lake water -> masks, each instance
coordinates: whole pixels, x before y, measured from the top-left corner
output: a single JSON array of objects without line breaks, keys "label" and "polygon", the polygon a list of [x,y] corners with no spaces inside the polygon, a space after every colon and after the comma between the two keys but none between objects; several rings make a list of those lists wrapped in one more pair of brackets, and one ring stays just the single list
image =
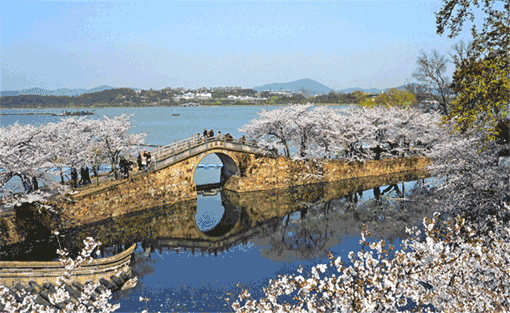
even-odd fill
[{"label": "lake water", "polygon": [[[196,312],[231,312],[224,299],[239,294],[238,282],[256,298],[262,296],[262,288],[279,275],[294,274],[300,264],[309,272],[312,266],[322,262],[328,264],[327,250],[347,261],[349,251],[360,251],[360,229],[365,222],[372,234],[369,240],[386,239],[398,248],[400,239],[405,237],[405,229],[422,220],[425,215],[430,216],[432,212],[397,212],[391,208],[392,198],[402,198],[419,180],[413,173],[405,176],[343,182],[333,186],[339,190],[333,199],[324,195],[325,186],[321,185],[286,190],[241,194],[224,191],[208,196],[198,195],[198,200],[155,210],[150,210],[68,231],[61,235],[60,242],[70,247],[90,234],[103,242],[103,255],[108,256],[134,242],[138,242],[132,269],[140,281],[134,289],[114,293],[114,303],[121,303],[120,312],[140,312],[147,307],[138,297],[151,298],[147,305],[149,312],[191,311]],[[243,135],[236,130],[256,117],[262,108],[273,109],[277,107],[248,106],[242,107],[96,109],[96,117],[135,113],[132,132],[149,132],[146,141],[151,144],[164,145],[200,132],[205,128],[232,134],[236,138]],[[208,248],[191,250],[190,243],[169,230],[169,224],[179,223],[182,214],[193,215],[197,228],[212,239],[201,242],[208,247],[218,238],[235,239],[233,244],[223,244],[221,251]],[[29,115],[0,116],[2,127],[16,122],[37,124],[58,121],[60,117]],[[55,258],[47,246],[32,240],[24,244],[23,249],[33,251],[23,256],[21,252],[18,258]],[[195,183],[202,184],[219,182],[220,171],[216,166],[205,166],[196,170]],[[269,218],[262,218],[252,213],[273,205],[279,212]],[[57,109],[40,110],[2,110],[2,113],[29,112],[62,112]],[[208,156],[200,163],[221,165],[221,161],[215,156]],[[226,215],[235,216],[229,224],[218,226]],[[56,243],[50,236],[50,247],[56,247]]]}]

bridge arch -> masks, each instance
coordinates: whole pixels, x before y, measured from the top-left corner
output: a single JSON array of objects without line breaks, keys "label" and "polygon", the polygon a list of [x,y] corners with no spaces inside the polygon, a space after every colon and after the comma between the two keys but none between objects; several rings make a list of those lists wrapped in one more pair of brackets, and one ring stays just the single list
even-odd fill
[{"label": "bridge arch", "polygon": [[236,157],[229,152],[224,150],[215,149],[211,150],[201,153],[197,159],[197,161],[193,167],[192,174],[194,180],[196,170],[199,164],[203,159],[209,155],[214,154],[220,159],[223,165],[220,172],[220,183],[225,183],[231,176],[236,175],[240,175],[240,168]]},{"label": "bridge arch", "polygon": [[201,230],[197,223],[195,212],[194,225],[199,235],[200,239],[212,241],[221,240],[225,238],[245,231],[251,228],[251,218],[248,212],[242,207],[237,206],[233,204],[223,190],[220,192],[221,200],[221,204],[224,208],[224,212],[220,221],[213,227],[207,230]]}]

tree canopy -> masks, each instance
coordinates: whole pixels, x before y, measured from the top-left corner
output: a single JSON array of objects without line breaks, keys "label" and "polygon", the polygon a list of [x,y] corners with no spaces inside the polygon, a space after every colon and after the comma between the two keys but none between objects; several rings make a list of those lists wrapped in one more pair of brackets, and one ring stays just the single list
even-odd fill
[{"label": "tree canopy", "polygon": [[238,130],[259,141],[259,145],[270,149],[283,150],[284,156],[299,159],[306,159],[340,157],[350,161],[362,161],[370,159],[391,158],[413,155],[419,155],[436,143],[437,133],[446,131],[439,124],[441,120],[440,115],[436,112],[427,113],[420,109],[396,106],[380,107],[365,107],[351,106],[344,109],[338,110],[323,106],[313,107],[313,103],[305,105],[292,105],[269,111],[261,110],[260,116]]},{"label": "tree canopy", "polygon": [[364,96],[358,97],[360,98],[359,105],[367,107],[372,107],[382,105],[389,107],[389,106],[393,106],[408,107],[416,104],[416,97],[411,93],[405,90],[400,90],[393,88],[380,94],[374,98]]},{"label": "tree canopy", "polygon": [[457,97],[452,103],[452,110],[445,119],[456,121],[456,129],[466,132],[473,128],[486,130],[486,139],[494,139],[498,133],[496,125],[508,114],[508,103],[510,103],[510,2],[490,0],[483,1],[473,0],[469,1],[451,0],[445,0],[445,4],[436,15],[437,33],[442,34],[448,29],[450,38],[457,36],[462,29],[466,20],[474,21],[473,7],[480,8],[485,14],[482,32],[477,31],[475,24],[471,28],[473,40],[466,49],[458,49],[463,47],[457,46],[457,51],[467,53],[459,53],[459,57],[455,58],[456,69],[454,74],[452,87]]},{"label": "tree canopy", "polygon": [[[103,153],[110,159],[112,167],[115,171],[118,160],[119,154],[130,150],[133,146],[144,142],[146,134],[130,134],[131,124],[130,120],[133,115],[122,114],[111,118],[105,116],[101,119],[90,119],[86,117],[77,117],[63,118],[59,123],[50,123],[38,126],[15,124],[0,128],[0,187],[1,201],[4,205],[11,206],[19,205],[24,202],[31,202],[42,203],[53,194],[62,194],[66,192],[66,187],[58,185],[51,177],[54,170],[63,178],[69,173],[67,169],[85,167],[97,165],[97,153]],[[51,193],[44,191],[27,188],[30,183],[34,178],[39,182],[43,182],[52,188]],[[23,187],[13,181],[18,176],[22,185],[26,184],[24,193]]]},{"label": "tree canopy", "polygon": [[421,88],[429,98],[435,99],[439,103],[439,107],[442,113],[446,115],[450,112],[450,100],[451,92],[449,79],[445,77],[446,67],[448,60],[445,56],[440,55],[435,49],[432,54],[428,55],[424,52],[418,57],[417,64],[418,65],[417,69],[412,76],[422,83]]}]

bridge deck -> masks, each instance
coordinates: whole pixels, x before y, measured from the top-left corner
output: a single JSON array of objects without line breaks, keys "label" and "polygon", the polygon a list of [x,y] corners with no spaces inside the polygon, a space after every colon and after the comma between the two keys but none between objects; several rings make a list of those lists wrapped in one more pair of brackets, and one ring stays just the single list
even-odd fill
[{"label": "bridge deck", "polygon": [[191,138],[188,138],[160,148],[156,149],[155,153],[151,157],[151,170],[156,170],[173,164],[192,156],[203,152],[213,148],[218,148],[241,152],[254,153],[260,153],[266,155],[272,155],[273,153],[266,149],[259,147],[254,140],[244,142],[239,139],[230,141],[222,137],[203,138],[199,140],[195,137]]}]

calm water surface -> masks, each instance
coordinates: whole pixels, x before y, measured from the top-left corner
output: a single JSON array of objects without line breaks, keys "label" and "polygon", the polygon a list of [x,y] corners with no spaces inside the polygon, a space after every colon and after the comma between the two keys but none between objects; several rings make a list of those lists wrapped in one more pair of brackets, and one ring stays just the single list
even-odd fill
[{"label": "calm water surface", "polygon": [[[146,306],[138,297],[147,297],[151,299],[147,304],[149,311],[230,312],[224,299],[239,294],[240,289],[235,286],[239,281],[256,298],[262,296],[262,288],[279,275],[294,274],[301,263],[307,270],[319,263],[328,263],[327,250],[347,261],[349,251],[360,251],[360,229],[365,222],[371,232],[370,240],[384,238],[399,248],[400,239],[405,237],[405,228],[414,225],[432,212],[397,212],[391,208],[392,198],[401,198],[421,180],[411,175],[345,182],[334,185],[321,185],[285,190],[243,194],[221,191],[215,195],[205,196],[199,194],[197,200],[164,208],[158,208],[67,231],[60,237],[61,243],[72,247],[88,235],[103,241],[103,256],[116,253],[131,243],[138,242],[132,269],[140,281],[136,288],[114,293],[114,302],[122,304],[119,312],[141,312]],[[97,118],[105,114],[110,116],[124,113],[133,114],[133,132],[148,132],[147,143],[163,145],[201,133],[205,128],[232,134],[236,138],[242,135],[236,130],[256,117],[262,106],[250,107],[95,109],[97,115],[88,118]],[[173,227],[187,216],[193,218],[195,230],[204,236],[201,242],[203,250],[197,248],[192,251],[189,240],[185,240]],[[44,116],[14,116],[1,116],[2,127],[16,122],[36,124],[59,121],[60,117]],[[219,169],[215,167],[198,168],[194,178],[197,185],[219,182]],[[40,256],[49,249],[32,241],[27,243],[33,251],[29,258]],[[2,113],[27,112],[61,112],[60,108],[43,110],[2,110]],[[221,165],[220,159],[211,154],[200,163]],[[212,242],[220,242],[220,252],[213,249]],[[56,256],[51,254],[43,256],[50,259]]]}]

